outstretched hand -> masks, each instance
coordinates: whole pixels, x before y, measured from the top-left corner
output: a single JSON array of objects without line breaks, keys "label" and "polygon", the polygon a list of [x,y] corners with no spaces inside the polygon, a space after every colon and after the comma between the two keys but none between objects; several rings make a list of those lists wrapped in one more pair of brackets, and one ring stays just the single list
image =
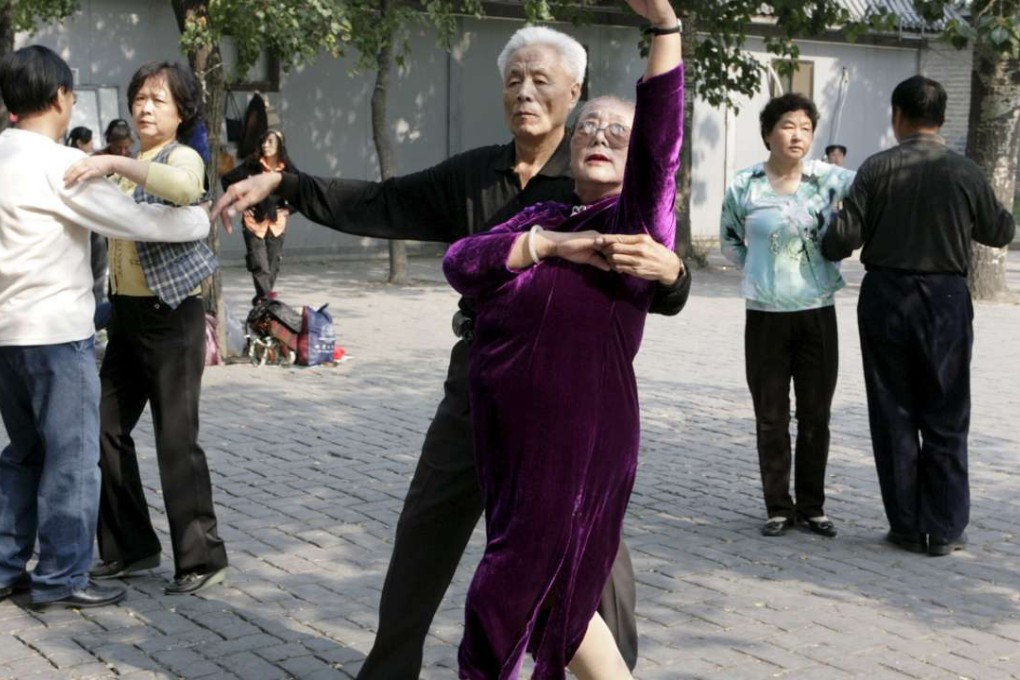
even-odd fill
[{"label": "outstretched hand", "polygon": [[253,205],[257,204],[275,191],[279,186],[281,179],[281,174],[274,172],[267,172],[257,174],[229,186],[225,192],[213,207],[210,220],[215,221],[218,217],[228,234],[232,232],[231,219]]},{"label": "outstretched hand", "polygon": [[627,4],[639,15],[645,18],[654,26],[667,26],[676,22],[676,15],[669,0],[626,0]]},{"label": "outstretched hand", "polygon": [[114,172],[114,165],[115,157],[107,155],[98,155],[84,158],[76,162],[68,168],[63,176],[65,187],[70,188],[76,184],[93,178],[104,177]]}]

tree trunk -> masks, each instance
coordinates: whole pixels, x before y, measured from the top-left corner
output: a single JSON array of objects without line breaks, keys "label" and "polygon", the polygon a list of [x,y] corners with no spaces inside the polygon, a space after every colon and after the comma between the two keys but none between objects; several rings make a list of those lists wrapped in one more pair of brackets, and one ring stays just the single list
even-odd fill
[{"label": "tree trunk", "polygon": [[[1012,209],[1020,148],[1020,60],[997,51],[983,41],[976,43],[974,47],[967,155],[982,168],[998,199],[1008,209]],[[972,296],[976,299],[993,299],[1007,296],[1008,290],[1005,276],[1007,248],[991,248],[975,243],[968,280]]]},{"label": "tree trunk", "polygon": [[[206,168],[206,172],[210,190],[214,197],[219,194],[218,162],[221,143],[220,134],[225,114],[226,81],[222,59],[218,45],[205,45],[195,49],[188,55],[189,63],[202,89],[204,117],[207,130],[210,160]],[[222,357],[230,356],[227,340],[226,306],[222,294],[222,279],[221,270],[217,269],[213,276],[202,283],[202,292],[206,311],[212,313],[217,319],[216,327],[217,341]],[[172,0],[180,31],[184,31],[188,22],[196,20],[208,21],[208,4],[206,0]],[[220,252],[218,225],[213,225],[207,239],[207,244],[218,257]]]},{"label": "tree trunk", "polygon": [[[392,42],[393,38],[392,34],[384,40],[376,56],[376,79],[371,101],[371,112],[373,139],[379,162],[381,179],[385,181],[394,175],[394,164],[392,147],[386,126],[387,98],[392,69]],[[400,240],[389,240],[389,270],[388,283],[401,285],[407,283],[407,258],[405,241]],[[380,14],[384,22],[392,0],[381,0],[379,4]]]},{"label": "tree trunk", "polygon": [[[4,56],[13,51],[14,41],[13,12],[13,8],[10,0],[0,0],[0,57]],[[0,98],[0,132],[8,126],[8,112],[6,108],[3,104],[2,98]]]},{"label": "tree trunk", "polygon": [[[688,258],[692,252],[691,198],[692,190],[692,130],[695,94],[693,86],[684,89],[684,102],[683,143],[681,151],[680,166],[677,177],[675,208],[677,219],[675,249],[681,258]],[[693,63],[696,44],[694,38],[696,27],[696,17],[692,14],[684,14],[682,18],[684,25],[685,38],[682,45],[682,55],[685,63]]]}]

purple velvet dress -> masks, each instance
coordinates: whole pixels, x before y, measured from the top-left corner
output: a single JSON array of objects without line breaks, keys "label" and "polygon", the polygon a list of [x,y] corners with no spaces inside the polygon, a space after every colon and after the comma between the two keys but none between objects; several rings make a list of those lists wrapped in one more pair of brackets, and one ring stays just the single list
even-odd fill
[{"label": "purple velvet dress", "polygon": [[504,224],[454,243],[444,259],[445,274],[454,288],[478,304],[469,370],[476,461],[486,509],[487,545],[467,595],[465,633],[459,655],[461,679],[475,680],[516,679],[526,649],[536,657],[535,679],[559,679],[579,646],[597,607],[619,545],[623,519],[635,476],[639,443],[639,405],[632,362],[639,348],[655,283],[554,258],[517,272],[505,264],[514,241],[534,224],[556,231],[598,230],[603,233],[646,233],[669,247],[673,247],[675,178],[682,143],[683,66],[638,84],[635,117],[621,195],[600,200],[573,216],[570,204],[545,203],[529,207]]}]

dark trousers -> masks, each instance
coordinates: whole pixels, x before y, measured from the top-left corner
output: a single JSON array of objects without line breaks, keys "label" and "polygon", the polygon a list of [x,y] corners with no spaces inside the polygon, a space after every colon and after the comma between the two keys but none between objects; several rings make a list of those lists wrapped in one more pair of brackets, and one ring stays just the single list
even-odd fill
[{"label": "dark trousers", "polygon": [[161,548],[150,519],[140,474],[132,433],[148,401],[151,406],[157,456],[175,563],[175,576],[207,572],[227,566],[225,547],[218,535],[209,473],[205,455],[198,443],[200,393],[205,351],[205,323],[202,299],[190,296],[175,310],[154,298],[111,296],[114,312],[109,331],[109,342],[101,369],[100,462],[102,473],[98,541],[102,560],[129,563],[160,552]]},{"label": "dark trousers", "polygon": [[246,228],[242,228],[246,249],[246,268],[251,273],[256,293],[255,300],[265,298],[274,288],[275,282],[279,271],[285,234],[274,236],[268,230],[264,238],[260,238]]},{"label": "dark trousers", "polygon": [[961,535],[969,520],[969,497],[967,443],[970,415],[970,363],[973,339],[973,308],[964,277],[954,275],[898,273],[872,270],[863,280],[857,308],[873,450],[885,509],[892,530],[906,534],[924,533],[952,539]]},{"label": "dark trousers", "polygon": [[[790,312],[768,312],[747,310],[745,332],[746,377],[754,405],[759,462],[768,517],[816,517],[824,514],[824,484],[829,445],[830,408],[837,380],[838,364],[838,340],[835,307],[828,306],[816,309]],[[792,379],[796,401],[797,437],[796,441],[795,502],[790,493],[791,459],[790,414],[790,387]]]},{"label": "dark trousers", "polygon": [[[468,343],[460,341],[453,348],[444,396],[426,436],[421,455],[397,525],[392,556],[381,596],[378,632],[373,646],[358,676],[358,680],[417,680],[420,675],[424,642],[432,621],[483,510],[480,487],[474,463],[468,391],[467,367]],[[613,634],[629,666],[633,669],[637,659],[634,576],[629,554],[622,543],[599,610]]]}]

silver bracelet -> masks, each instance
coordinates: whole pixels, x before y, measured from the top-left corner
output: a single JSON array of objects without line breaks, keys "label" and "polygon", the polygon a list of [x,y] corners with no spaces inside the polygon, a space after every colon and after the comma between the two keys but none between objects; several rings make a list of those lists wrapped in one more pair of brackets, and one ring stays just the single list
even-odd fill
[{"label": "silver bracelet", "polygon": [[544,231],[543,227],[537,224],[532,226],[528,233],[528,252],[533,264],[537,264],[539,260],[535,243],[535,236],[540,232]]}]

